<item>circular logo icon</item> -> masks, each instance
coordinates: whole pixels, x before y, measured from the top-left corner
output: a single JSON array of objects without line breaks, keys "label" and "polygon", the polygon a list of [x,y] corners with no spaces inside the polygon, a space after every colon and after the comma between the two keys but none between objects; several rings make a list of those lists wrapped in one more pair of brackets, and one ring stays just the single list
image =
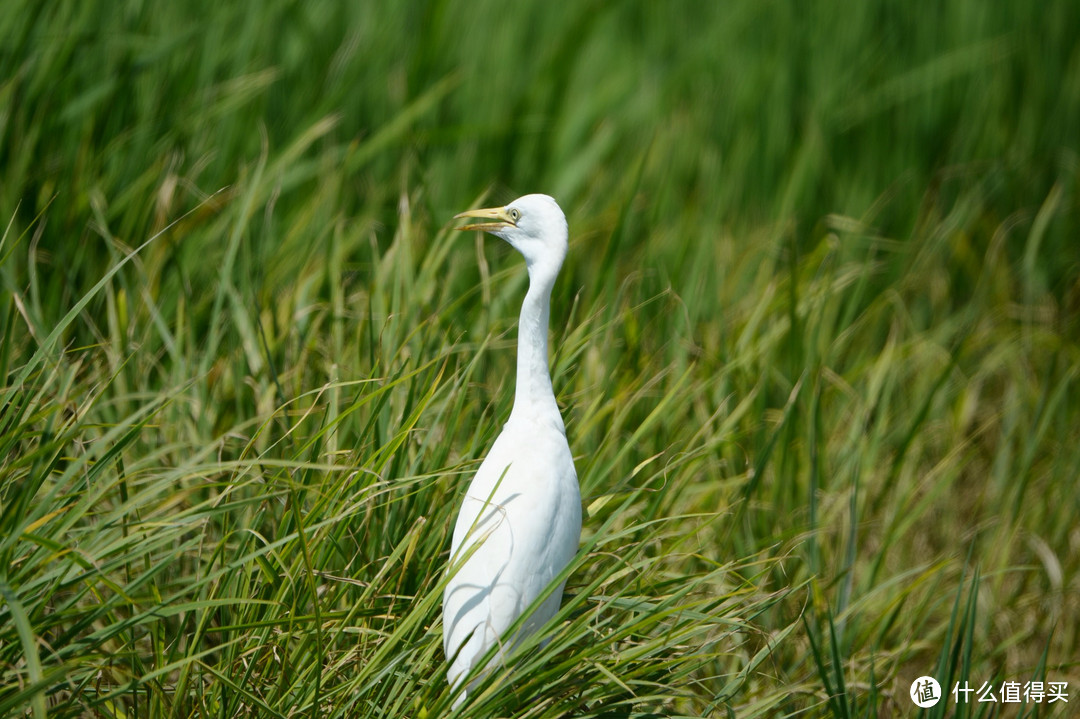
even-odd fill
[{"label": "circular logo icon", "polygon": [[941,689],[940,685],[935,678],[928,676],[923,676],[918,678],[911,684],[910,691],[910,695],[911,699],[915,705],[921,708],[927,708],[935,706],[941,700]]}]

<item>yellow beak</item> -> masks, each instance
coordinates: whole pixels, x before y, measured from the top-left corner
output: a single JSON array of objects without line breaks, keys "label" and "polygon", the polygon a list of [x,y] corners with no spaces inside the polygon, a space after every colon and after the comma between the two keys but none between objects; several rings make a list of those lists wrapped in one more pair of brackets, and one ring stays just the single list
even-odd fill
[{"label": "yellow beak", "polygon": [[504,207],[499,208],[491,208],[470,210],[455,215],[454,219],[475,218],[490,220],[490,222],[474,223],[455,228],[462,231],[474,230],[487,231],[515,226],[515,222]]}]

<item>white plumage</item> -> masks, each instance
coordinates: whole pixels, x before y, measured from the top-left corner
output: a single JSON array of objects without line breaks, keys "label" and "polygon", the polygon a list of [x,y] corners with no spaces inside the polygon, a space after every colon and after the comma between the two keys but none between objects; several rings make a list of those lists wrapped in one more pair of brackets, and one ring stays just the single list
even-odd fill
[{"label": "white plumage", "polygon": [[491,646],[500,647],[489,667],[498,664],[520,640],[539,630],[559,609],[563,590],[561,583],[526,621],[514,637],[505,636],[509,627],[569,563],[577,551],[581,528],[580,490],[564,427],[552,389],[547,361],[547,337],[551,289],[567,252],[568,230],[565,216],[554,200],[546,195],[526,195],[504,207],[464,212],[456,216],[490,220],[460,228],[484,230],[505,240],[525,257],[530,283],[519,316],[517,374],[514,404],[509,419],[467,489],[455,526],[451,551],[451,569],[468,555],[446,586],[443,601],[444,649],[450,665],[447,679],[455,687]]}]

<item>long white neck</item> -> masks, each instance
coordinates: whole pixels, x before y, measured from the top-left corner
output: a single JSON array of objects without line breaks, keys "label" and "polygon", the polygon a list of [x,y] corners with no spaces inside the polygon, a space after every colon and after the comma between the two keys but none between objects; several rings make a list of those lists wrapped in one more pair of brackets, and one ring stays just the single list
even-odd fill
[{"label": "long white neck", "polygon": [[552,388],[547,357],[550,295],[559,267],[529,267],[530,284],[521,309],[518,326],[517,376],[514,404],[509,421],[522,420],[545,421],[554,422],[561,431],[565,431]]}]

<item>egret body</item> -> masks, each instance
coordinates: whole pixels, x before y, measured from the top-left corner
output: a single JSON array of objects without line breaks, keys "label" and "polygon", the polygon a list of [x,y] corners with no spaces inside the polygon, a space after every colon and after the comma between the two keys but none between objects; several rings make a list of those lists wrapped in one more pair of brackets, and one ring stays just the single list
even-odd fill
[{"label": "egret body", "polygon": [[500,647],[489,667],[499,663],[519,641],[536,632],[558,611],[564,589],[561,583],[525,621],[514,637],[505,632],[566,566],[577,552],[581,528],[580,492],[576,472],[550,379],[547,354],[550,293],[568,249],[568,229],[565,216],[554,200],[546,195],[526,195],[504,207],[463,212],[455,217],[488,220],[458,228],[483,230],[503,239],[524,256],[530,283],[520,311],[515,398],[510,417],[469,485],[456,522],[452,539],[450,579],[443,596],[444,651],[450,664],[447,680],[456,687],[492,645]]}]

